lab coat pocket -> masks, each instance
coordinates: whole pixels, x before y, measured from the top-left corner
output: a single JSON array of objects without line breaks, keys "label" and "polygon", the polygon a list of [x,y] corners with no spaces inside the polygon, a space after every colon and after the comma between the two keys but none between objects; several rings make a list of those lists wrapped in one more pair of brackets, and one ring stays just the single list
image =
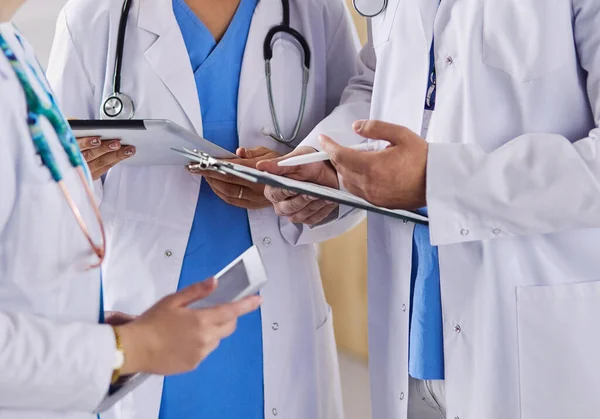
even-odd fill
[{"label": "lab coat pocket", "polygon": [[384,11],[371,19],[372,32],[373,36],[373,46],[374,48],[386,42],[390,39],[396,14],[401,0],[390,0]]},{"label": "lab coat pocket", "polygon": [[573,49],[571,2],[563,0],[484,0],[482,61],[487,65],[498,69],[510,75],[519,81],[527,81],[535,79],[557,70],[571,62],[570,55]]},{"label": "lab coat pocket", "polygon": [[319,408],[319,417],[323,418],[338,419],[343,419],[343,412],[341,396],[341,383],[333,323],[333,316],[331,307],[327,304],[327,315],[323,323],[319,325],[316,331],[317,337],[316,356],[318,360],[317,371],[318,376]]},{"label": "lab coat pocket", "polygon": [[518,344],[519,348],[521,406],[521,419],[552,419],[567,418],[588,419],[597,418],[600,411],[600,399],[597,385],[600,372],[600,357],[597,352],[600,345],[600,281],[583,283],[552,286],[530,286],[517,289]]}]

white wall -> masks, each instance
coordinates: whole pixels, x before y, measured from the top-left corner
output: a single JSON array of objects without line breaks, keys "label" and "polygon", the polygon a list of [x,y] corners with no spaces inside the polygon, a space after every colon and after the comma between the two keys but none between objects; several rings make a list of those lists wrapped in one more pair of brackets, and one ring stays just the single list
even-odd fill
[{"label": "white wall", "polygon": [[15,19],[15,23],[35,49],[42,65],[46,67],[54,33],[56,18],[67,0],[26,0],[25,4],[19,11]]}]

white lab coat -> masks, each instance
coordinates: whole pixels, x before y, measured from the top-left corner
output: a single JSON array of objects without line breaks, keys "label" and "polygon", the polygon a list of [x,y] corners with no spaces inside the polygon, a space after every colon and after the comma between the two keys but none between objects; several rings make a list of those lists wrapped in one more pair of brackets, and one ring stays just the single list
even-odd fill
[{"label": "white lab coat", "polygon": [[[313,244],[345,231],[356,223],[360,217],[326,228],[307,229],[276,216],[272,208],[249,212],[252,239],[261,252],[270,281],[261,293],[265,301],[262,307],[265,405],[266,415],[294,419],[336,419],[342,417],[339,372],[330,310],[325,300]],[[120,165],[109,172],[104,183],[101,208],[108,229],[109,247],[103,273],[107,308],[137,314],[166,294],[176,290],[197,201],[201,177],[189,173],[182,167],[131,167]],[[143,0],[132,2],[124,53],[122,88],[135,101],[138,118],[169,119],[202,134],[202,122],[196,87],[187,52],[169,0]],[[122,0],[71,0],[61,14],[48,72],[59,101],[70,118],[98,118],[103,98],[112,91],[115,42]],[[349,14],[342,0],[290,1],[292,26],[305,36],[312,49],[312,64],[306,112],[300,138],[304,136],[337,105],[348,81],[356,72],[357,40]],[[268,30],[282,20],[281,0],[260,0],[253,18],[243,63],[238,105],[240,146],[250,148],[263,145],[284,152],[289,151],[260,132],[273,129],[268,105],[262,46]],[[293,42],[286,38],[275,45],[273,65],[273,82],[278,110],[286,135],[292,131],[299,105],[301,81],[300,53]],[[110,417],[149,419],[158,417],[163,380],[155,377],[113,410]]]},{"label": "white lab coat", "polygon": [[[41,165],[27,125],[27,111],[24,91],[7,59],[0,52],[0,140],[2,147],[0,160],[0,419],[89,419],[108,389],[116,353],[114,336],[110,327],[98,325],[100,280],[99,269],[85,270],[94,260],[91,248],[80,229],[58,186],[51,178],[48,169]],[[95,239],[99,238],[98,224],[76,171],[69,164],[67,156],[50,124],[41,120],[48,143],[57,161],[66,185]],[[36,62],[30,46],[20,47],[10,23],[0,23],[0,31],[23,64]],[[41,95],[42,89],[36,82],[32,72],[28,71],[30,81]]]},{"label": "white lab coat", "polygon": [[[430,145],[427,174],[427,196],[433,245],[439,245],[442,295],[447,402],[447,417],[465,419],[521,419],[597,418],[600,405],[598,388],[600,329],[600,259],[598,249],[600,241],[600,96],[600,3],[596,0],[512,0],[442,1],[436,18],[437,0],[390,0],[386,13],[372,20],[372,38],[361,54],[362,74],[348,87],[346,101],[314,133],[336,130],[354,119],[368,117],[371,102],[371,118],[403,125],[418,133],[421,129],[432,36],[435,32],[435,54],[438,87],[436,109],[429,132]],[[408,382],[407,365],[412,225],[375,215],[369,217],[369,323],[371,386],[374,419],[406,419]],[[313,134],[306,144],[316,144]]]}]

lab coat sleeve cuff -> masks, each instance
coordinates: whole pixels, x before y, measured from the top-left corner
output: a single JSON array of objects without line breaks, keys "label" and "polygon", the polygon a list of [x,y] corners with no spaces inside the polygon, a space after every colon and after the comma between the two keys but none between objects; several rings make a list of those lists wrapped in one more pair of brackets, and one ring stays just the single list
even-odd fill
[{"label": "lab coat sleeve cuff", "polygon": [[106,395],[109,388],[116,349],[114,334],[110,326],[78,322],[74,323],[57,323],[47,319],[22,313],[0,313],[0,362],[2,369],[0,376],[0,407],[11,409],[94,412]]},{"label": "lab coat sleeve cuff", "polygon": [[[94,366],[94,370],[92,371],[93,383],[86,398],[86,411],[95,411],[100,404],[107,395],[112,376],[116,350],[116,345],[114,333],[111,327],[104,325],[95,325],[89,329],[88,335],[85,339],[89,347],[85,349],[88,354],[95,354]],[[86,358],[82,352],[82,359]]]},{"label": "lab coat sleeve cuff", "polygon": [[491,221],[482,220],[474,211],[470,211],[468,206],[462,198],[465,192],[466,184],[477,166],[482,164],[485,159],[485,153],[479,148],[475,146],[450,144],[433,144],[429,145],[426,179],[427,181],[426,192],[429,220],[430,238],[433,245],[440,245],[466,242],[487,239],[495,236],[494,232],[499,230]]}]

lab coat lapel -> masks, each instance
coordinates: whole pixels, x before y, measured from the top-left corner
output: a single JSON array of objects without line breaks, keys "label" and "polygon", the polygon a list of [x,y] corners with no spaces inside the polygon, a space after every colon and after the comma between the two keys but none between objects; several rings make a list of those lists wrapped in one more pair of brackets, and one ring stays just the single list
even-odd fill
[{"label": "lab coat lapel", "polygon": [[422,28],[423,29],[427,47],[429,48],[433,40],[434,28],[435,20],[439,5],[440,5],[440,0],[419,0],[419,4],[420,12],[421,16]]},{"label": "lab coat lapel", "polygon": [[142,29],[158,35],[156,41],[146,50],[145,55],[151,66],[176,99],[196,131],[202,134],[202,119],[196,84],[185,44],[173,12],[171,1],[159,0],[146,0],[141,2],[138,26]]},{"label": "lab coat lapel", "polygon": [[[244,54],[240,79],[238,98],[238,131],[242,134],[247,119],[245,116],[250,107],[255,101],[255,97],[260,89],[266,91],[265,67],[263,49],[264,41],[269,30],[274,26],[281,23],[282,19],[282,6],[280,0],[260,0],[257,5],[251,25]],[[258,106],[263,106],[266,112],[268,112],[268,104],[265,98],[265,103]],[[240,142],[244,142],[244,138],[240,137]]]}]

